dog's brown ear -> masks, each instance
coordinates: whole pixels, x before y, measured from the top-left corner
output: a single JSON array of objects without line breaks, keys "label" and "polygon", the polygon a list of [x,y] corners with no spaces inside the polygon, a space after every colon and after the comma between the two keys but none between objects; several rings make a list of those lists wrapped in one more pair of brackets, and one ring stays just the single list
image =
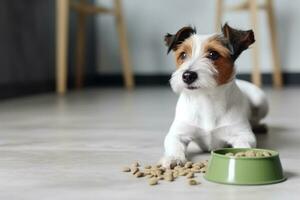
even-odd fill
[{"label": "dog's brown ear", "polygon": [[176,50],[179,44],[183,43],[182,42],[193,34],[196,34],[196,32],[195,28],[189,27],[191,26],[187,26],[182,28],[175,34],[166,34],[164,38],[166,46],[168,47],[168,53],[172,50]]},{"label": "dog's brown ear", "polygon": [[244,50],[248,49],[249,46],[255,42],[254,32],[251,30],[246,30],[246,31],[235,29],[231,27],[226,23],[225,24],[222,28],[222,32],[225,38],[227,38],[230,44],[229,43],[232,53],[232,58],[234,62],[238,57]]}]

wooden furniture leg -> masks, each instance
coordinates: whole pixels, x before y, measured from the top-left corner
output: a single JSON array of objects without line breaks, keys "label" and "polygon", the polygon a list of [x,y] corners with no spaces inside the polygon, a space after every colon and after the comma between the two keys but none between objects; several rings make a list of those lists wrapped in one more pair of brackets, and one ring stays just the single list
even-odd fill
[{"label": "wooden furniture leg", "polygon": [[122,13],[121,2],[120,0],[114,0],[114,8],[116,20],[116,25],[118,33],[119,39],[121,58],[123,66],[123,75],[125,83],[126,88],[131,90],[134,86],[134,80],[132,70],[131,68],[132,64],[130,58],[127,39],[126,28],[124,20],[124,17]]},{"label": "wooden furniture leg", "polygon": [[223,11],[224,9],[223,0],[216,0],[216,11],[215,26],[215,31],[217,32],[221,32],[222,25]]},{"label": "wooden furniture leg", "polygon": [[282,74],[280,64],[280,59],[279,50],[277,42],[277,35],[275,19],[273,4],[273,1],[271,0],[267,0],[266,3],[266,7],[268,20],[269,28],[271,36],[270,39],[271,39],[270,43],[271,43],[272,56],[273,60],[273,86],[276,88],[281,88],[282,86]]},{"label": "wooden furniture leg", "polygon": [[65,93],[67,89],[67,58],[68,36],[68,32],[69,10],[69,1],[67,0],[56,0],[56,89],[57,93],[61,94],[65,94]]},{"label": "wooden furniture leg", "polygon": [[[76,44],[76,58],[75,65],[76,63],[75,81],[75,85],[76,89],[80,89],[83,87],[84,81],[84,76],[85,62],[86,50],[85,52],[86,46],[86,23],[87,17],[86,13],[82,11],[78,11],[77,19]],[[86,0],[80,0],[78,5],[84,5],[86,2]]]},{"label": "wooden furniture leg", "polygon": [[251,21],[252,25],[255,35],[256,42],[254,44],[252,48],[253,48],[253,65],[254,63],[252,74],[252,82],[259,87],[261,86],[261,77],[259,63],[259,39],[258,22],[257,17],[259,13],[258,12],[258,7],[257,0],[248,0],[251,18]]}]

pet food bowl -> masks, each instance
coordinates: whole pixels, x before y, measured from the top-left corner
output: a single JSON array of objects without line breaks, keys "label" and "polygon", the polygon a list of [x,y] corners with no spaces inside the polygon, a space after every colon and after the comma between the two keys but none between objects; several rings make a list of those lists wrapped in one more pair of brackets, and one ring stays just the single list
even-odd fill
[{"label": "pet food bowl", "polygon": [[[281,163],[279,157],[279,153],[275,151],[264,149],[235,148],[225,148],[217,150],[211,152],[211,157],[209,162],[207,171],[204,177],[206,180],[214,182],[226,184],[243,185],[256,185],[271,184],[281,182],[286,179],[283,174]],[[260,151],[266,151],[271,153],[271,156],[265,157],[236,157],[224,155],[229,152],[233,153],[242,152],[247,150]]]}]

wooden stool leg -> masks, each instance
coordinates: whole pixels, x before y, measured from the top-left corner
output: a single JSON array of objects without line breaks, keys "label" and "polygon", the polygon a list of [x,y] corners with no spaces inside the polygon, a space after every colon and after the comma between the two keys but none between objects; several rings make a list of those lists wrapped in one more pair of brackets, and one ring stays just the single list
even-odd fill
[{"label": "wooden stool leg", "polygon": [[216,0],[216,11],[215,26],[215,31],[217,32],[221,32],[222,25],[223,11],[224,7],[223,6],[223,0]]},{"label": "wooden stool leg", "polygon": [[126,88],[128,89],[132,89],[134,86],[134,80],[132,71],[131,67],[132,65],[129,54],[127,39],[126,28],[124,20],[122,13],[121,2],[120,0],[115,0],[114,3],[115,14],[116,20],[116,24],[119,37],[120,49],[121,56],[123,67],[123,75],[125,83]]},{"label": "wooden stool leg", "polygon": [[[77,24],[77,28],[76,35],[77,33],[76,46],[76,61],[75,84],[76,89],[80,89],[83,87],[84,79],[84,71],[85,61],[86,37],[86,19],[87,17],[85,13],[79,11],[78,13]],[[84,5],[86,2],[86,0],[80,0],[80,4]]]},{"label": "wooden stool leg", "polygon": [[56,89],[57,93],[61,94],[65,94],[67,87],[67,56],[68,38],[68,34],[69,4],[68,0],[56,0],[56,54]]},{"label": "wooden stool leg", "polygon": [[248,0],[250,11],[252,25],[255,35],[256,42],[255,43],[253,46],[253,65],[254,63],[252,74],[252,82],[259,87],[261,86],[261,77],[259,63],[259,40],[258,22],[257,18],[258,14],[258,7],[257,0]]},{"label": "wooden stool leg", "polygon": [[273,5],[273,1],[271,0],[267,0],[266,4],[268,21],[269,25],[269,28],[271,36],[271,46],[273,62],[273,86],[276,88],[281,88],[282,86],[282,74],[280,64],[280,56],[278,51],[277,36],[276,25],[274,12]]}]

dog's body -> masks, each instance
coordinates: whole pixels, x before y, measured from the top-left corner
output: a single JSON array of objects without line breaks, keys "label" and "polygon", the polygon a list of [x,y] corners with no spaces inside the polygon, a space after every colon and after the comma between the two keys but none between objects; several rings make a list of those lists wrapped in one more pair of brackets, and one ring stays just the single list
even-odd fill
[{"label": "dog's body", "polygon": [[[266,116],[268,109],[268,105],[264,94],[259,88],[248,82],[235,79],[234,61],[240,54],[244,50],[254,42],[254,36],[252,31],[240,31],[233,29],[226,24],[223,28],[223,34],[204,35],[196,35],[194,29],[187,27],[183,28],[175,35],[166,35],[166,41],[169,49],[174,51],[178,68],[173,74],[170,82],[173,90],[180,95],[177,105],[176,110],[175,118],[165,139],[165,154],[161,161],[164,166],[167,167],[174,163],[184,163],[186,160],[186,150],[187,146],[191,141],[195,142],[200,146],[202,150],[206,151],[230,145],[234,147],[256,147],[256,139],[251,127],[258,126],[261,119]],[[242,40],[243,44],[235,44],[232,42],[238,42]]]}]

